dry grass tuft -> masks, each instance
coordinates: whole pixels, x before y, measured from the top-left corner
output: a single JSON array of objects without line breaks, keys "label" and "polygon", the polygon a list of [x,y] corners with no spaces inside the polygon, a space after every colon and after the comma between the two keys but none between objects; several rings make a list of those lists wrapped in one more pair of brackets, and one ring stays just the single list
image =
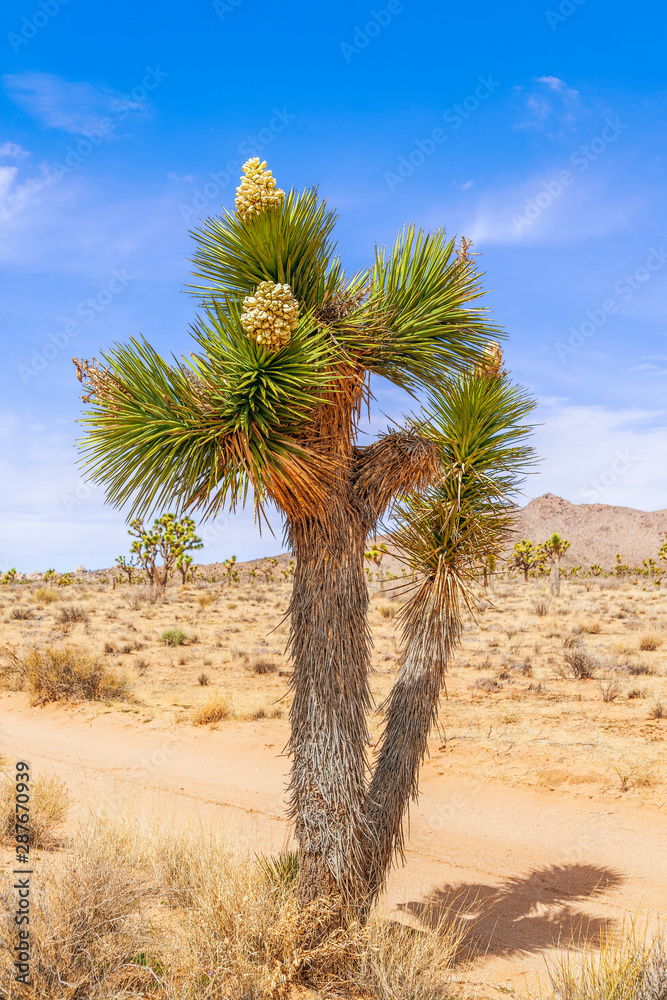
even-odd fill
[{"label": "dry grass tuft", "polygon": [[56,619],[58,623],[63,624],[77,623],[81,622],[84,623],[88,622],[88,615],[85,609],[78,606],[71,605],[62,607]]},{"label": "dry grass tuft", "polygon": [[646,631],[641,634],[639,640],[639,647],[640,651],[656,651],[662,644],[665,638],[661,634],[655,631]]},{"label": "dry grass tuft", "polygon": [[377,610],[381,617],[389,619],[393,618],[401,608],[400,604],[393,602],[386,602],[378,605]]},{"label": "dry grass tuft", "polygon": [[30,939],[32,989],[15,982],[10,985],[12,952],[16,939],[13,917],[16,904],[14,892],[10,890],[2,896],[0,935],[4,948],[0,949],[0,995],[18,998],[39,997],[43,1000],[61,1000],[66,997],[99,1000],[103,998],[130,996],[128,987],[150,982],[145,973],[135,968],[136,956],[148,936],[148,928],[140,913],[140,905],[148,894],[143,873],[137,869],[136,859],[110,829],[95,829],[79,831],[69,851],[39,873],[40,890],[32,899]]},{"label": "dry grass tuft", "polygon": [[548,968],[551,981],[550,1000],[660,1000],[667,995],[667,953],[661,939],[647,940],[646,933],[641,933],[634,922],[629,929],[623,927],[620,934],[615,931],[602,932],[597,944],[586,941],[581,952],[573,951],[565,954]]},{"label": "dry grass tuft", "polygon": [[12,609],[10,613],[10,618],[14,620],[30,620],[34,618],[34,611],[28,607],[20,606]]},{"label": "dry grass tuft", "polygon": [[263,675],[277,672],[277,666],[275,662],[265,657],[257,657],[251,661],[251,668],[254,673],[259,675]]},{"label": "dry grass tuft", "polygon": [[57,591],[49,587],[39,587],[32,594],[33,599],[39,603],[45,604],[56,603],[59,599],[59,595]]},{"label": "dry grass tuft", "polygon": [[20,690],[26,689],[32,694],[32,704],[45,704],[49,702],[67,700],[102,700],[123,699],[129,697],[130,687],[128,679],[111,671],[97,658],[76,647],[54,645],[41,648],[33,647],[22,654],[6,653],[7,665],[3,670],[3,675],[11,677],[14,687]]},{"label": "dry grass tuft", "polygon": [[213,724],[233,718],[235,714],[233,708],[231,697],[226,692],[216,691],[211,693],[191,710],[191,720],[194,725],[200,726]]},{"label": "dry grass tuft", "polygon": [[[41,774],[31,783],[31,796],[28,827],[29,831],[29,843],[31,847],[48,849],[57,846],[58,842],[56,831],[64,821],[71,803],[71,799],[66,784],[53,775]],[[16,831],[16,792],[15,783],[12,777],[5,775],[0,782],[0,843],[6,846],[13,844]]]}]

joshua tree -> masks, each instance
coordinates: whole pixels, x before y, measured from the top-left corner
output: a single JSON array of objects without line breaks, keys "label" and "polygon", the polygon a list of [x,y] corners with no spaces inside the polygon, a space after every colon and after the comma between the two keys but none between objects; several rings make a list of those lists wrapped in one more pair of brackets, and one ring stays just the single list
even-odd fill
[{"label": "joshua tree", "polygon": [[552,588],[553,592],[556,596],[560,596],[560,560],[570,546],[570,542],[563,539],[555,532],[540,547],[550,563],[552,567]]},{"label": "joshua tree", "polygon": [[540,554],[537,547],[529,539],[524,539],[520,542],[514,544],[513,555],[514,566],[521,570],[524,575],[524,579],[527,583],[529,571],[535,567],[539,562]]},{"label": "joshua tree", "polygon": [[195,522],[188,516],[178,519],[173,513],[167,513],[156,519],[151,529],[146,528],[141,518],[133,519],[128,533],[136,538],[131,547],[131,551],[143,568],[150,583],[161,591],[165,588],[175,568],[179,569],[184,584],[193,558],[185,554],[190,550],[202,549],[203,543],[195,533]]},{"label": "joshua tree", "polygon": [[[336,217],[314,191],[282,193],[265,165],[255,158],[246,164],[234,211],[207,221],[194,235],[198,247],[193,259],[203,311],[194,328],[197,352],[168,364],[144,340],[111,349],[100,364],[75,361],[91,407],[84,418],[89,431],[84,445],[89,476],[105,486],[111,503],[130,506],[130,518],[167,504],[212,516],[253,496],[258,517],[265,518],[267,500],[282,511],[286,541],[297,558],[289,613],[293,700],[291,712],[291,810],[299,846],[298,896],[303,903],[325,896],[337,914],[347,905],[358,912],[381,885],[394,848],[400,848],[401,820],[414,785],[445,662],[458,638],[458,609],[463,591],[447,567],[459,548],[464,563],[476,542],[488,547],[488,532],[468,528],[467,467],[451,464],[459,444],[445,436],[448,393],[458,372],[463,380],[478,366],[505,385],[498,358],[484,348],[498,333],[477,303],[482,293],[480,277],[464,243],[459,251],[441,230],[431,235],[407,227],[390,250],[378,249],[372,266],[348,280],[330,241]],[[427,538],[429,505],[436,505],[436,537],[418,544],[413,565],[426,576],[405,617],[406,655],[397,690],[412,692],[406,704],[393,695],[387,709],[387,733],[370,786],[367,760],[370,650],[364,558],[366,542],[390,504],[401,499],[406,543],[414,520],[417,540]],[[424,391],[434,399],[432,410],[362,447],[357,441],[360,416],[371,400],[371,377],[383,378],[414,394]],[[501,434],[509,418],[514,435],[526,401],[498,417],[487,408],[484,419]],[[397,731],[407,752],[397,788],[392,787],[391,755]],[[474,481],[502,484],[504,473],[481,463]],[[495,463],[491,435],[487,459]]]},{"label": "joshua tree", "polygon": [[388,554],[389,550],[385,543],[380,543],[379,547],[375,541],[370,550],[364,553],[365,559],[375,564],[378,569],[378,578],[380,586],[380,592],[382,593],[384,589],[384,582],[383,577],[382,562],[384,555]]}]

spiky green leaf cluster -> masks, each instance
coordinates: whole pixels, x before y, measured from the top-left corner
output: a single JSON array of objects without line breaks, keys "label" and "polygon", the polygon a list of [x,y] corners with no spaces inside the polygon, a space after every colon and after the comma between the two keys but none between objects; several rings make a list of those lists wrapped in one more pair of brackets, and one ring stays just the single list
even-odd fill
[{"label": "spiky green leaf cluster", "polygon": [[421,433],[435,443],[438,449],[441,472],[439,480],[421,494],[409,496],[399,503],[394,513],[397,524],[395,540],[417,572],[427,575],[435,574],[443,561],[455,572],[463,576],[470,573],[485,554],[496,552],[511,528],[518,487],[534,459],[533,452],[525,441],[533,428],[524,421],[535,405],[520,387],[513,385],[506,375],[492,376],[482,373],[469,373],[449,379],[441,396],[433,399],[417,425]]},{"label": "spiky green leaf cluster", "polygon": [[[408,227],[389,252],[378,249],[374,266],[347,281],[332,241],[336,216],[312,189],[288,193],[283,203],[244,219],[230,211],[206,221],[196,233],[195,275],[205,283],[193,286],[205,306],[193,329],[198,349],[195,357],[166,362],[144,340],[118,346],[103,356],[108,375],[88,384],[92,405],[84,420],[89,432],[84,444],[87,474],[106,487],[108,499],[116,505],[131,504],[130,516],[168,507],[198,507],[211,513],[245,499],[251,487],[260,506],[270,482],[276,483],[295,462],[319,461],[302,447],[304,431],[318,407],[330,404],[341,378],[351,375],[357,381],[372,372],[412,391],[424,387],[437,394],[450,374],[478,363],[488,338],[502,336],[475,304],[482,292],[479,277],[470,261],[456,254],[453,242],[440,231],[430,235]],[[264,280],[289,285],[299,304],[301,319],[288,345],[273,354],[249,339],[239,322],[243,299]]]},{"label": "spiky green leaf cluster", "polygon": [[342,283],[342,273],[331,238],[336,220],[336,212],[327,210],[325,201],[318,202],[317,189],[309,189],[301,193],[290,191],[282,206],[249,217],[244,221],[236,213],[224,212],[220,217],[208,219],[193,235],[198,247],[193,257],[195,276],[206,281],[206,285],[193,285],[192,289],[203,296],[205,302],[222,301],[252,293],[259,283],[266,280],[290,285],[292,292],[305,310],[311,309],[326,299]]}]

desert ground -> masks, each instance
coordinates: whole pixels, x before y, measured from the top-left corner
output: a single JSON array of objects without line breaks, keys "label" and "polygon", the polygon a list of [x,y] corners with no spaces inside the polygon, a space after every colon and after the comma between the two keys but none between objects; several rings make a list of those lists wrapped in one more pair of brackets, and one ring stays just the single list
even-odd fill
[{"label": "desert ground", "polygon": [[[469,926],[469,943],[451,976],[480,998],[510,991],[527,997],[544,987],[546,964],[563,945],[635,917],[651,922],[667,909],[667,670],[667,586],[605,577],[563,581],[560,597],[551,597],[546,579],[495,579],[467,620],[462,644],[450,669],[440,717],[421,776],[420,801],[412,808],[406,866],[393,872],[383,906],[417,928],[451,906]],[[64,780],[72,798],[66,828],[71,829],[86,812],[106,804],[114,811],[158,818],[164,827],[222,828],[249,851],[277,852],[291,843],[285,815],[290,662],[286,659],[288,580],[170,586],[159,602],[144,587],[14,585],[2,588],[0,638],[6,670],[0,695],[0,751],[5,760],[28,759],[35,771]],[[62,702],[29,690],[14,667],[33,650],[46,647],[84,651],[126,682],[118,697]],[[400,646],[400,609],[405,597],[391,580],[381,592],[377,582],[370,584],[374,698],[379,706],[396,676]],[[371,756],[382,718],[371,715]]]}]

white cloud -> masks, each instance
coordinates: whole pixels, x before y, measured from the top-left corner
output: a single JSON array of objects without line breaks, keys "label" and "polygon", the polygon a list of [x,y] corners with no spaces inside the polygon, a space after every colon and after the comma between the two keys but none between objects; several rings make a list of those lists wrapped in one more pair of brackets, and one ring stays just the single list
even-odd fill
[{"label": "white cloud", "polygon": [[0,157],[5,158],[23,159],[29,157],[30,153],[19,145],[8,141],[1,145],[0,146]]},{"label": "white cloud", "polygon": [[542,459],[538,475],[530,476],[524,490],[530,498],[549,492],[562,496],[574,503],[601,503],[633,507],[644,510],[664,509],[667,504],[664,482],[664,469],[667,464],[667,412],[658,410],[627,409],[615,410],[602,406],[574,405],[563,399],[542,399],[534,419],[543,423],[535,432],[534,446]]}]

